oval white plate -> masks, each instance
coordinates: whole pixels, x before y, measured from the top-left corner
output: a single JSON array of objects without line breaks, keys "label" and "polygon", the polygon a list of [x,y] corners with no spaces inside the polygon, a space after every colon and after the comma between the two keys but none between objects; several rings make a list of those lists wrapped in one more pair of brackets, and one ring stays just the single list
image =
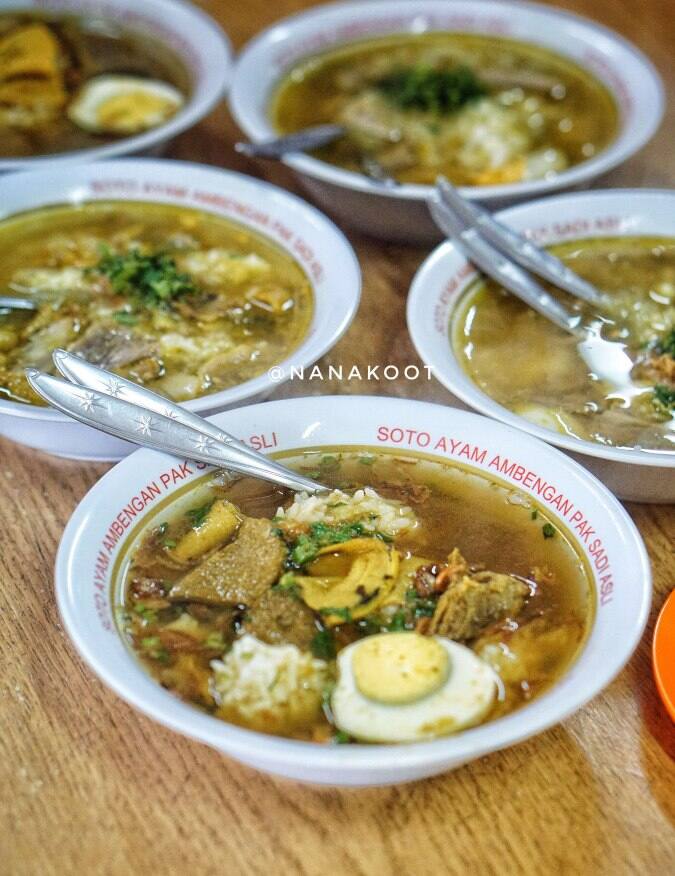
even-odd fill
[{"label": "oval white plate", "polygon": [[524,739],[564,719],[598,693],[619,672],[638,643],[646,621],[651,597],[651,575],[645,548],[632,521],[611,494],[583,468],[553,448],[518,431],[476,415],[426,403],[375,397],[325,397],[277,401],[218,414],[213,421],[249,443],[287,450],[336,445],[423,451],[445,461],[455,460],[506,482],[543,502],[552,518],[570,533],[590,562],[598,604],[594,624],[580,657],[559,683],[549,692],[513,714],[459,734],[431,742],[397,746],[385,745],[323,746],[272,737],[231,726],[184,703],[155,683],[130,654],[116,631],[111,602],[111,571],[122,547],[157,502],[203,473],[190,463],[185,469],[173,458],[143,449],[122,462],[93,487],[72,515],[59,548],[56,566],[56,595],[65,628],[80,653],[101,679],[129,703],[164,725],[260,769],[301,780],[338,785],[370,785],[398,783],[436,774]]}]

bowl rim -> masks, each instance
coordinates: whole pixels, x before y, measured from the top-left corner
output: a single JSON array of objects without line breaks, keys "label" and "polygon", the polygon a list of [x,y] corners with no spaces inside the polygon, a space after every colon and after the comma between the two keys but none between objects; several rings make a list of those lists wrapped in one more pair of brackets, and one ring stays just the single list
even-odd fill
[{"label": "bowl rim", "polygon": [[[634,522],[613,494],[584,467],[556,449],[507,425],[495,423],[475,413],[430,403],[382,396],[321,396],[283,399],[249,406],[245,410],[250,417],[262,411],[270,415],[284,407],[312,422],[317,418],[317,402],[334,417],[341,413],[357,419],[359,410],[372,411],[372,405],[453,417],[460,421],[489,424],[498,433],[545,453],[560,470],[593,495],[624,545],[629,545],[639,570],[639,610],[629,618],[631,632],[622,639],[612,655],[596,652],[596,672],[579,675],[573,691],[567,691],[567,701],[562,707],[556,694],[565,677],[530,704],[506,716],[457,734],[429,741],[401,744],[356,744],[348,746],[328,746],[282,738],[242,728],[201,713],[162,688],[129,657],[138,672],[130,673],[116,663],[114,671],[109,670],[96,647],[82,640],[79,622],[71,610],[80,577],[75,571],[78,541],[84,538],[88,513],[101,510],[100,497],[117,478],[139,479],[138,472],[149,470],[143,464],[163,455],[145,448],[125,458],[95,483],[76,508],[65,529],[56,555],[55,574],[56,598],[63,624],[77,652],[100,679],[131,706],[168,728],[270,772],[291,767],[310,769],[356,769],[365,784],[370,774],[387,769],[394,775],[405,768],[424,767],[431,769],[464,762],[517,743],[554,726],[579,709],[606,687],[625,666],[642,638],[651,605],[651,568],[646,548]],[[574,672],[583,660],[599,617],[597,613],[584,647],[567,673]],[[226,427],[228,419],[238,412],[228,411],[210,418]],[[482,744],[474,743],[478,733]],[[97,636],[108,634],[98,629]]]},{"label": "bowl rim", "polygon": [[[448,341],[449,356],[456,367],[459,377],[448,371],[446,361],[441,362],[427,351],[425,341],[427,319],[422,315],[430,302],[431,288],[428,284],[428,277],[440,262],[451,259],[467,260],[452,240],[446,239],[437,246],[420,265],[412,281],[406,307],[406,321],[413,344],[418,354],[443,386],[473,409],[482,414],[565,450],[604,460],[626,464],[670,468],[675,467],[675,451],[644,450],[614,447],[557,433],[531,422],[501,405],[477,387],[463,371],[454,351],[452,342]],[[617,208],[627,214],[639,198],[671,198],[675,207],[675,190],[654,188],[616,188],[563,193],[510,206],[493,214],[507,225],[510,220],[527,216],[529,211],[547,206],[554,215],[557,206],[577,202],[582,206],[584,202],[606,199],[617,201]],[[453,297],[449,309],[449,322],[453,319],[458,306],[464,297],[466,288],[464,283]]]},{"label": "bowl rim", "polygon": [[[650,81],[652,114],[648,125],[620,125],[618,136],[595,156],[561,172],[551,179],[485,186],[459,187],[460,192],[469,199],[494,200],[522,199],[536,197],[565,188],[577,186],[617,167],[643,148],[659,129],[665,115],[666,95],[663,80],[651,59],[629,40],[607,26],[575,12],[526,0],[503,0],[501,7],[541,13],[554,20],[570,21],[618,46],[642,66]],[[355,13],[380,6],[380,0],[339,0],[290,15],[274,23],[251,39],[240,51],[235,62],[232,84],[228,97],[230,109],[238,125],[254,142],[277,134],[268,120],[262,125],[253,117],[250,102],[247,97],[247,79],[242,72],[242,67],[249,55],[274,45],[283,39],[296,23],[320,19],[341,8]],[[416,201],[425,200],[433,189],[430,185],[404,183],[396,186],[386,186],[365,176],[302,153],[286,155],[281,161],[297,172],[319,181],[354,191],[390,198]],[[619,143],[622,132],[633,134],[623,145]],[[477,5],[490,5],[488,0],[472,0]],[[612,96],[616,97],[615,91],[605,83]],[[272,86],[266,94],[268,101],[272,93]],[[350,45],[350,40],[335,45]]]},{"label": "bowl rim", "polygon": [[[234,51],[229,37],[217,22],[204,10],[187,0],[160,0],[167,7],[166,14],[170,16],[173,8],[187,15],[208,33],[208,37],[219,50],[222,57],[222,65],[209,74],[213,79],[205,93],[197,96],[196,91],[199,76],[193,84],[193,92],[180,110],[166,122],[145,132],[88,148],[24,157],[0,157],[0,172],[40,170],[49,167],[85,163],[95,160],[103,160],[134,153],[148,151],[188,130],[204,118],[225,95],[231,83],[234,70]],[[22,6],[22,0],[17,0],[7,8],[19,10],[40,9],[40,6]]]},{"label": "bowl rim", "polygon": [[[298,346],[284,359],[259,375],[232,387],[210,394],[205,394],[181,403],[187,410],[198,412],[211,412],[229,405],[233,405],[280,386],[289,379],[291,367],[307,367],[332,349],[349,328],[358,310],[361,298],[362,280],[360,264],[353,248],[342,229],[315,206],[294,193],[267,181],[232,170],[195,162],[170,159],[144,158],[130,156],[112,161],[70,165],[63,170],[75,174],[111,170],[134,173],[141,177],[146,170],[154,168],[185,173],[194,172],[224,181],[231,180],[253,186],[263,195],[270,194],[292,206],[305,221],[319,227],[323,235],[332,239],[341,276],[349,281],[341,283],[342,293],[339,301],[345,306],[341,317],[324,336],[318,333],[311,337],[311,324]],[[71,417],[53,409],[7,399],[0,398],[0,416],[5,415],[32,420],[74,423]],[[30,185],[37,175],[52,177],[50,170],[43,169],[7,176],[8,183]],[[296,258],[283,242],[273,239],[264,231],[250,225],[245,217],[239,217],[233,221],[272,241],[297,262]],[[317,297],[316,285],[304,267],[300,265],[312,287],[313,296]],[[153,196],[149,194],[141,197],[141,201],[154,203]],[[123,196],[115,195],[110,200],[127,200]],[[269,372],[279,368],[273,380]],[[205,205],[201,210],[207,213],[213,212]],[[0,197],[4,179],[0,176]],[[39,203],[27,209],[41,209]],[[309,357],[307,348],[311,342],[312,350]],[[174,203],[169,199],[158,203]]]}]

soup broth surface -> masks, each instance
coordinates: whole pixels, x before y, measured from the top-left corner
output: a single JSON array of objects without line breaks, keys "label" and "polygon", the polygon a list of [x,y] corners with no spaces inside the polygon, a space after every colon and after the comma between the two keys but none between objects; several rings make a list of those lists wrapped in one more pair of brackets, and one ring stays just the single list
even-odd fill
[{"label": "soup broth surface", "polygon": [[0,294],[27,297],[35,302],[37,311],[0,310],[0,398],[42,404],[23,376],[27,365],[53,372],[52,351],[59,347],[75,351],[88,360],[179,401],[226,389],[253,378],[284,359],[299,346],[308,329],[313,310],[313,295],[310,281],[295,260],[273,242],[225,218],[207,212],[165,204],[101,201],[78,206],[58,206],[21,214],[0,223]]},{"label": "soup broth surface", "polygon": [[493,185],[550,177],[599,153],[616,137],[618,112],[609,91],[592,75],[558,54],[533,45],[485,35],[435,32],[417,36],[401,35],[357,43],[300,61],[284,77],[271,104],[271,116],[279,132],[290,133],[316,124],[337,123],[345,126],[347,135],[316,152],[318,158],[353,171],[367,172],[367,161],[374,161],[402,183],[433,184],[440,173],[456,184],[472,186]]},{"label": "soup broth surface", "polygon": [[468,375],[482,391],[510,410],[554,431],[611,446],[655,450],[675,450],[675,242],[672,238],[624,237],[574,241],[552,247],[552,251],[606,295],[606,303],[600,314],[590,306],[565,296],[565,303],[582,314],[584,325],[599,328],[606,339],[623,342],[636,363],[627,386],[620,388],[597,379],[579,355],[575,338],[558,328],[492,281],[481,281],[468,291],[451,329],[453,347]]},{"label": "soup broth surface", "polygon": [[[330,494],[327,508],[343,515],[360,488],[373,487],[379,499],[370,501],[372,530],[362,531],[347,543],[352,547],[396,552],[399,564],[388,598],[379,595],[367,607],[365,595],[353,605],[351,614],[344,608],[313,611],[305,601],[308,576],[318,572],[330,586],[348,571],[338,543],[330,556],[311,557],[312,541],[323,534],[312,499],[301,501],[305,523],[289,509],[294,495],[284,490],[247,477],[224,483],[222,476],[208,476],[164,509],[158,510],[133,543],[120,568],[115,599],[121,604],[120,629],[144,666],[165,688],[219,718],[255,729],[317,742],[356,741],[340,730],[331,709],[331,692],[339,675],[336,660],[347,646],[375,634],[425,630],[429,635],[441,596],[437,592],[421,596],[422,577],[447,569],[448,555],[457,548],[470,564],[471,575],[501,573],[504,581],[515,582],[528,595],[515,606],[482,618],[468,631],[453,634],[497,671],[501,688],[485,720],[491,720],[517,709],[549,689],[568,669],[585,638],[595,606],[587,568],[564,532],[522,494],[472,472],[411,455],[338,448],[281,455],[283,462],[347,494]],[[218,673],[244,636],[254,636],[277,647],[291,645],[323,666],[321,702],[301,720],[277,720],[273,712],[249,713],[234,708]],[[269,523],[275,536],[283,540],[282,560],[266,591],[251,598],[228,589],[227,572],[221,572],[217,595],[205,583],[204,570],[216,569],[218,552],[233,550],[210,539],[208,552],[178,563],[186,533],[192,544],[195,532],[208,532],[207,518],[224,498],[259,525]],[[414,520],[412,527],[386,536],[385,517],[372,514],[372,501],[386,501],[403,507],[403,516]],[[261,567],[267,563],[261,537],[250,562]],[[345,538],[335,529],[325,540]],[[198,590],[191,589],[200,569]],[[242,523],[237,538],[244,538]]]}]

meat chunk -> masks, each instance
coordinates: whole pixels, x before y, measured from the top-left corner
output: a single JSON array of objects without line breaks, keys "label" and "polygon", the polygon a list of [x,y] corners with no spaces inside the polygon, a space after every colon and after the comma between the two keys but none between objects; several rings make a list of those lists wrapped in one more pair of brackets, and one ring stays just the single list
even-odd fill
[{"label": "meat chunk", "polygon": [[443,568],[436,564],[428,564],[419,568],[414,580],[414,585],[418,595],[424,599],[434,594],[443,593],[453,581],[459,580],[470,571],[467,562],[456,547],[448,557],[447,563]]},{"label": "meat chunk", "polygon": [[162,580],[149,577],[136,577],[131,580],[130,591],[131,599],[137,602],[141,602],[149,608],[157,609],[167,607],[169,604],[165,597],[165,590]]},{"label": "meat chunk", "polygon": [[120,368],[143,359],[155,356],[157,352],[156,345],[153,341],[142,336],[132,331],[97,326],[93,326],[84,337],[70,348],[72,352],[79,354],[89,362],[104,368],[113,369]]},{"label": "meat chunk", "polygon": [[173,601],[192,601],[226,605],[251,605],[275,582],[281,573],[286,553],[285,544],[273,533],[269,520],[245,518],[240,525],[236,539],[215,552],[175,583],[168,594],[168,598]]},{"label": "meat chunk", "polygon": [[653,356],[646,361],[642,368],[642,376],[655,382],[660,383],[675,384],[675,358],[667,352],[659,355]]},{"label": "meat chunk", "polygon": [[261,595],[247,614],[243,627],[244,632],[252,634],[258,639],[271,645],[286,644],[293,644],[302,650],[307,650],[317,630],[313,612],[304,604],[290,594],[270,589]]},{"label": "meat chunk", "polygon": [[418,624],[417,631],[429,635],[441,635],[457,641],[468,641],[480,634],[485,627],[509,616],[513,616],[519,613],[530,591],[527,585],[518,579],[509,575],[486,571],[461,576],[460,580],[455,580],[440,597],[432,617],[421,619]]}]

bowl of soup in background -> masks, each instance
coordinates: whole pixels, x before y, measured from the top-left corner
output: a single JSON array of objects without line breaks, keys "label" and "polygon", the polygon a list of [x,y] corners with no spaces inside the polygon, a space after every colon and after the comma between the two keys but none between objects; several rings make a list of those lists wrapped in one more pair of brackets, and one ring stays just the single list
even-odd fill
[{"label": "bowl of soup in background", "polygon": [[[309,454],[308,465],[315,466],[322,453],[356,451],[370,460],[383,453],[403,463],[444,466],[458,478],[479,479],[518,521],[533,546],[525,561],[535,562],[546,542],[546,525],[574,551],[589,582],[588,630],[575,660],[552,686],[508,714],[453,734],[411,744],[338,744],[282,738],[232,724],[164,689],[144,667],[123,635],[119,613],[124,609],[119,590],[131,549],[146,528],[169,518],[187,495],[215,473],[146,449],[125,460],[95,485],[73,514],[62,539],[56,565],[56,595],[66,631],[86,662],[116,693],[154,720],[259,769],[301,780],[336,785],[379,785],[409,781],[449,770],[468,761],[521,741],[564,719],[604,688],[624,665],[641,637],[651,598],[650,565],[638,531],[620,504],[593,476],[564,454],[514,429],[470,413],[426,403],[380,398],[319,397],[271,402],[217,414],[214,422],[256,447],[264,443],[282,457]],[[483,529],[487,545],[496,533],[487,504],[484,514],[476,516],[475,527]],[[370,465],[362,465],[359,479],[368,482]]]},{"label": "bowl of soup in background", "polygon": [[[620,36],[597,24],[562,10],[519,2],[494,4],[480,0],[462,0],[449,4],[440,0],[423,0],[412,5],[404,2],[330,4],[283,20],[253,39],[239,56],[229,98],[232,111],[243,132],[254,142],[274,136],[278,129],[273,118],[275,103],[289,76],[308,80],[332,52],[354,52],[369,41],[438,38],[445,32],[453,37],[495,40],[496,50],[482,49],[490,57],[498,54],[500,40],[530,45],[528,50],[547,53],[576,70],[575,76],[587,74],[599,89],[606,89],[618,113],[616,135],[602,147],[560,172],[544,173],[542,179],[464,186],[462,193],[495,207],[517,200],[583,184],[623,162],[645,144],[657,128],[663,113],[664,99],[661,81],[648,59]],[[284,159],[315,198],[347,223],[370,234],[389,239],[417,242],[438,240],[439,234],[424,205],[430,186],[407,181],[395,187],[372,181],[365,175],[311,155],[295,153]],[[479,151],[486,138],[484,125],[479,125],[476,142],[467,146],[471,153]],[[318,96],[298,102],[305,112],[320,102]],[[535,112],[525,126],[541,122]],[[600,115],[601,107],[595,107],[591,115]],[[560,124],[570,126],[569,117]]]},{"label": "bowl of soup in background", "polygon": [[[2,79],[7,124],[0,149],[0,171],[23,170],[137,153],[159,152],[172,139],[201,120],[223,96],[231,78],[232,52],[228,39],[215,22],[197,7],[179,0],[144,0],[142,7],[131,0],[47,0],[1,0],[0,5],[0,26],[18,22],[10,34],[0,33],[0,40],[8,35],[7,50],[14,57]],[[117,128],[129,107],[124,103],[136,89],[149,81],[158,86],[143,98],[144,112],[160,112],[150,124],[132,124],[130,129],[106,134],[91,128],[105,100],[108,123]],[[54,128],[48,118],[35,120],[28,87],[43,89],[45,97],[40,113],[53,106]],[[84,129],[68,121],[68,112],[76,99],[81,103],[79,114],[86,122]],[[59,56],[65,54],[71,59],[64,74]],[[89,82],[98,83],[98,88],[84,95]],[[17,105],[13,108],[14,89],[18,88]],[[65,25],[71,36],[59,30]],[[24,142],[23,133],[33,136]]]},{"label": "bowl of soup in background", "polygon": [[[63,282],[74,282],[61,250],[69,247],[65,217],[79,221],[94,209],[97,232],[114,226],[116,212],[131,211],[131,220],[146,204],[151,212],[144,224],[155,237],[163,211],[188,217],[173,245],[181,246],[186,235],[188,247],[195,221],[208,236],[224,226],[226,248],[241,238],[243,250],[227,260],[235,271],[251,271],[272,262],[260,284],[251,284],[253,297],[264,299],[251,328],[239,324],[238,311],[202,315],[206,318],[232,319],[233,332],[260,335],[262,352],[256,352],[245,378],[216,385],[208,378],[194,394],[189,387],[175,398],[197,413],[208,414],[266,394],[290,375],[290,368],[312,364],[338,341],[355,316],[360,296],[360,271],[352,248],[337,227],[314,208],[275,186],[235,173],[182,162],[126,159],[62,168],[58,175],[46,170],[6,176],[0,180],[1,214],[7,228],[17,226],[32,253],[44,243],[46,260],[26,264],[39,269],[38,278],[55,255],[49,246],[56,245]],[[0,403],[0,433],[27,446],[68,457],[90,459],[119,459],[134,447],[83,425],[52,409],[22,400],[23,383],[14,392],[6,385]],[[295,336],[268,350],[269,360],[265,359],[266,301],[274,293],[276,261],[302,286],[303,306]],[[197,256],[201,263],[193,268],[207,285],[198,285],[197,299],[208,311],[218,299],[207,286],[223,267],[221,256],[229,251],[208,246]],[[94,261],[111,257],[106,285],[120,281],[116,271],[130,267],[117,262],[114,253],[97,252],[101,242],[86,223],[80,229],[72,227],[74,258],[94,246]],[[133,324],[146,310],[135,313],[138,301],[135,294],[122,305],[116,304],[104,319],[109,334],[133,336],[143,326]],[[107,340],[95,338],[78,351],[86,358],[115,370],[116,361],[107,357]],[[39,367],[50,368],[50,339],[56,348],[64,339],[38,333],[32,333],[20,351],[34,338],[42,337]],[[73,289],[84,280],[83,298],[85,307],[98,293],[87,288],[94,276],[89,267],[74,269],[77,276]],[[133,222],[125,221],[133,237],[122,244],[139,267],[145,264],[137,259]],[[152,388],[154,377],[165,381],[164,365],[158,374],[126,374]],[[61,324],[58,307],[53,314],[38,312],[37,320],[46,319],[43,330]],[[170,325],[150,330],[165,344],[176,330]],[[169,260],[169,281],[182,283],[185,273]],[[147,309],[154,319],[166,312],[161,302],[151,301]],[[12,379],[22,381],[23,367],[31,363],[23,359],[11,369]],[[188,327],[202,314],[187,311],[178,323]],[[2,316],[3,324],[26,318],[14,312]],[[195,362],[206,342],[193,338]],[[2,372],[7,377],[10,352],[2,352]],[[53,272],[47,267],[47,312]],[[154,388],[172,396],[171,387],[157,383]],[[21,247],[15,241],[11,259],[20,258]],[[70,312],[68,331],[80,329]],[[156,258],[164,258],[160,241]],[[186,347],[182,359],[192,360]],[[42,283],[29,277],[26,285]],[[189,304],[190,296],[180,302]]]},{"label": "bowl of soup in background", "polygon": [[[653,425],[658,429],[644,449],[621,445],[626,436],[593,424],[593,416],[603,416],[600,396],[577,400],[578,412],[570,411],[571,421],[557,420],[554,403],[549,421],[536,413],[546,402],[550,373],[562,387],[570,387],[578,375],[566,369],[556,370],[556,355],[575,356],[573,341],[557,328],[552,335],[543,318],[506,296],[500,299],[508,310],[490,317],[494,329],[514,332],[526,346],[502,351],[496,367],[502,391],[497,402],[486,385],[479,387],[467,368],[466,344],[480,344],[467,321],[466,305],[480,281],[478,273],[455,244],[447,240],[430,255],[414,279],[408,301],[407,318],[412,339],[421,357],[456,398],[485,414],[530,433],[571,453],[623,499],[651,502],[675,501],[675,449],[668,449],[672,444],[672,418],[658,407]],[[648,316],[659,323],[661,341],[672,329],[672,248],[675,244],[674,195],[671,191],[653,191],[637,189],[563,195],[511,208],[499,216],[519,231],[527,232],[539,245],[555,245],[571,266],[592,280],[611,282],[610,299],[621,285],[622,257],[630,272],[633,258],[648,258],[654,289],[648,281],[642,293],[649,307],[641,307],[640,285],[627,274],[628,289],[619,293],[629,296],[614,317],[622,321],[621,308],[634,322]],[[534,375],[530,387],[532,407],[531,419],[510,409],[510,391],[515,402],[523,373],[532,377],[531,355],[541,354],[540,387]],[[584,433],[575,434],[575,416],[591,423]],[[531,327],[541,327],[527,343],[522,339]],[[667,385],[667,376],[654,378],[655,385]],[[614,421],[623,409],[609,407]],[[670,358],[662,352],[661,366],[669,366]],[[501,384],[512,379],[512,391]],[[636,251],[621,252],[625,243]],[[600,274],[591,262],[598,257]],[[578,359],[578,369],[587,374]]]}]

